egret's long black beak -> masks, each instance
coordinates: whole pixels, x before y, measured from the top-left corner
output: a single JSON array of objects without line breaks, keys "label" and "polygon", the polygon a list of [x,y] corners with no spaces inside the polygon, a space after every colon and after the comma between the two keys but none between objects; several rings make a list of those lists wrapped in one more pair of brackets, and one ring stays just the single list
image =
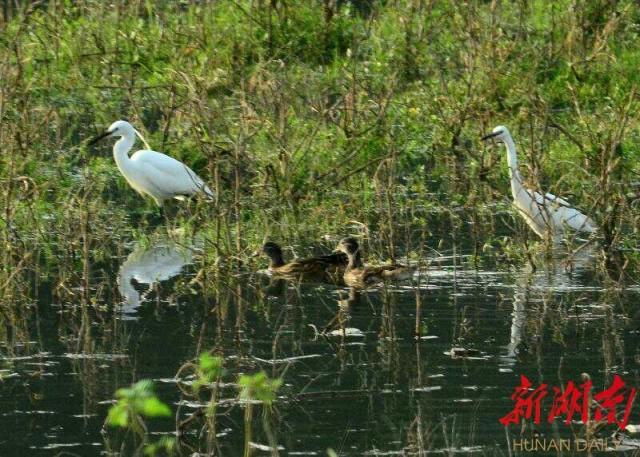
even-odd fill
[{"label": "egret's long black beak", "polygon": [[499,135],[502,132],[493,132],[491,133],[486,135],[481,138],[482,141],[485,141],[495,137]]},{"label": "egret's long black beak", "polygon": [[107,131],[94,138],[87,144],[92,145],[96,143],[100,140],[112,134],[110,133],[112,132]]}]

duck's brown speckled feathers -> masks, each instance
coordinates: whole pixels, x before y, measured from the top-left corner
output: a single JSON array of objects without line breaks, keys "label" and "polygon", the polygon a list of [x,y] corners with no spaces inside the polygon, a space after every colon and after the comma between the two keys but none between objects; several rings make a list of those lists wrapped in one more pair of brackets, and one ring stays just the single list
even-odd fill
[{"label": "duck's brown speckled feathers", "polygon": [[326,255],[303,259],[295,259],[287,263],[284,260],[282,250],[278,244],[271,242],[266,242],[257,253],[265,255],[269,258],[269,271],[278,276],[329,280],[333,280],[343,272],[348,262],[348,256],[341,252],[336,252]]},{"label": "duck's brown speckled feathers", "polygon": [[409,279],[413,276],[414,268],[397,264],[378,266],[365,266],[362,259],[358,243],[354,238],[346,238],[341,240],[336,249],[345,253],[348,257],[349,261],[344,274],[344,282],[348,285],[355,287],[364,287],[369,284],[387,280],[398,280]]}]

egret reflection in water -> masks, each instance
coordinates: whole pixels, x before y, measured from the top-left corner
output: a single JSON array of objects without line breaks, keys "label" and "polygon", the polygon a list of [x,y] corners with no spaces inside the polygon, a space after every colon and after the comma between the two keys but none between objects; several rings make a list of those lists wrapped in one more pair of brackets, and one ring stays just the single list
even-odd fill
[{"label": "egret reflection in water", "polygon": [[[146,295],[159,283],[179,275],[184,267],[191,264],[193,255],[192,250],[165,238],[158,240],[149,246],[138,245],[122,264],[118,274],[118,289],[124,300],[122,311],[125,314],[135,314],[137,309],[144,300]],[[134,284],[148,285],[147,291],[140,292]]]},{"label": "egret reflection in water", "polygon": [[515,364],[519,349],[525,338],[524,330],[527,323],[527,310],[531,308],[530,303],[537,300],[541,300],[540,293],[551,294],[582,288],[580,278],[595,264],[597,245],[590,243],[572,252],[568,252],[558,249],[554,251],[552,261],[543,265],[544,267],[534,272],[527,271],[521,273],[515,282],[515,292],[513,300],[513,309],[511,316],[510,342],[506,347],[506,351],[501,357],[504,366],[511,366]]}]

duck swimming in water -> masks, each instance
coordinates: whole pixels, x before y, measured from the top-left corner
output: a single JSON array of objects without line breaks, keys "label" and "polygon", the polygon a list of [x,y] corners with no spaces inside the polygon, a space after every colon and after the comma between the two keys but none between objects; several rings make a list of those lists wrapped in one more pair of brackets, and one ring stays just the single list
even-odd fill
[{"label": "duck swimming in water", "polygon": [[413,275],[415,268],[397,264],[377,266],[365,266],[362,260],[359,244],[356,239],[351,237],[342,239],[337,246],[336,250],[343,252],[348,256],[348,263],[343,277],[345,284],[354,287],[364,287],[367,285],[383,281],[392,280],[399,280],[410,279]]},{"label": "duck swimming in water", "polygon": [[340,251],[325,255],[303,259],[295,259],[289,262],[284,261],[283,253],[281,247],[277,244],[273,242],[266,242],[253,256],[264,255],[269,258],[269,265],[268,270],[275,275],[285,277],[295,277],[299,278],[333,280],[340,278],[348,263],[348,256]]}]

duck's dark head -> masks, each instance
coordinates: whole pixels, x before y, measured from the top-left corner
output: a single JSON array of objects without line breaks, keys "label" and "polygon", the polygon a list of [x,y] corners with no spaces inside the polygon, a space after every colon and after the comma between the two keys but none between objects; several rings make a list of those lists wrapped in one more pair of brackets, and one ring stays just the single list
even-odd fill
[{"label": "duck's dark head", "polygon": [[336,248],[336,250],[343,252],[349,256],[352,256],[357,254],[359,250],[359,244],[355,238],[349,237],[350,238],[345,238],[341,240]]},{"label": "duck's dark head", "polygon": [[358,268],[363,266],[362,258],[360,254],[359,244],[355,238],[349,237],[341,240],[335,250],[345,253],[348,257],[349,263],[348,261],[347,270]]},{"label": "duck's dark head", "polygon": [[270,266],[275,267],[279,266],[284,265],[283,257],[283,253],[281,248],[278,244],[271,242],[266,242],[259,250],[254,253],[254,256],[263,255],[267,256],[270,260]]}]

